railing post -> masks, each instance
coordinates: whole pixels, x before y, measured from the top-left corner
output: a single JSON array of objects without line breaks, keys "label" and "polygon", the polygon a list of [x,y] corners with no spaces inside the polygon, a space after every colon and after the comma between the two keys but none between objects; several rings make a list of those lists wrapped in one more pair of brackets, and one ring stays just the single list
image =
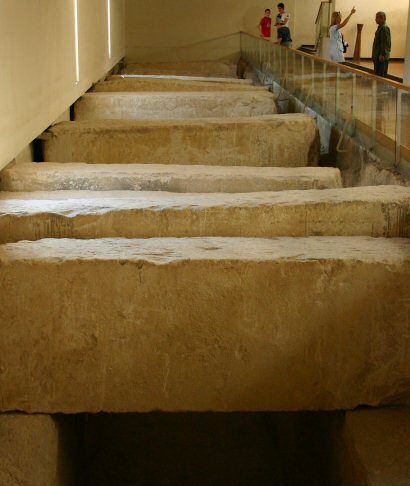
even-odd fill
[{"label": "railing post", "polygon": [[279,59],[279,78],[282,78],[282,48],[279,47],[278,49]]},{"label": "railing post", "polygon": [[353,73],[352,80],[352,98],[351,113],[352,125],[353,135],[355,134],[356,130],[356,112],[357,92],[357,77],[356,73]]},{"label": "railing post", "polygon": [[303,55],[301,58],[301,92],[303,96],[305,83],[304,80],[304,72],[305,74],[304,63],[305,58]]},{"label": "railing post", "polygon": [[325,62],[323,65],[323,71],[322,76],[323,74],[322,94],[323,104],[322,102],[323,108],[323,113],[324,117],[326,113],[327,99],[327,65]]},{"label": "railing post", "polygon": [[[335,124],[337,125],[339,120],[340,102],[340,69],[341,68],[337,67],[336,72],[335,94]],[[339,124],[342,125],[342,122]]]},{"label": "railing post", "polygon": [[370,148],[372,149],[374,148],[376,143],[377,119],[377,82],[376,80],[372,80],[372,88],[371,111],[371,144]]},{"label": "railing post", "polygon": [[315,72],[314,68],[315,64],[314,65],[314,60],[312,57],[311,62],[311,69],[312,73],[311,80],[311,92],[314,93],[315,85]]},{"label": "railing post", "polygon": [[396,142],[395,149],[396,147],[395,154],[395,164],[394,168],[399,171],[401,160],[401,145],[402,139],[401,141],[402,135],[402,94],[403,92],[397,88],[396,93],[397,97],[396,104],[396,131],[395,144]]}]

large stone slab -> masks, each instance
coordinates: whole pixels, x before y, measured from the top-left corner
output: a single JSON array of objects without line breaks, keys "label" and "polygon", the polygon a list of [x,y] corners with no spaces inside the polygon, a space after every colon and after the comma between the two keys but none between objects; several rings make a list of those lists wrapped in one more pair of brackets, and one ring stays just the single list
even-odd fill
[{"label": "large stone slab", "polygon": [[410,486],[410,408],[402,407],[391,407],[375,410],[363,409],[346,413],[345,423],[342,430],[338,477],[335,478],[335,484],[342,486],[360,485],[367,486]]},{"label": "large stone slab", "polygon": [[155,75],[153,74],[149,75],[135,74],[122,74],[120,75],[112,75],[107,77],[106,80],[123,79],[130,79],[132,78],[137,79],[154,80],[156,79],[166,81],[164,80],[172,81],[170,80],[195,81],[199,81],[203,83],[215,83],[227,84],[252,85],[254,84],[252,79],[247,79],[227,78],[221,77],[199,76],[185,76],[181,75],[159,74]]},{"label": "large stone slab", "polygon": [[88,93],[82,96],[75,104],[75,120],[83,120],[126,119],[134,120],[165,120],[197,118],[246,117],[273,114],[277,112],[273,96],[269,91],[249,91],[235,92],[227,92],[158,92],[154,93],[148,92],[137,93],[133,92],[121,93]]},{"label": "large stone slab", "polygon": [[140,63],[128,64],[125,69],[123,69],[122,74],[159,74],[180,75],[193,76],[216,77],[229,77],[236,78],[237,67],[235,63],[219,61],[193,61],[191,62],[179,62],[169,63],[165,62],[155,63]]},{"label": "large stone slab", "polygon": [[410,241],[405,239],[312,237],[304,238],[253,239],[249,238],[50,240],[0,245],[0,306],[2,313],[0,332],[0,369],[1,409],[52,412],[117,412],[159,410],[178,411],[234,410],[238,411],[347,409],[362,405],[404,402],[409,395],[410,341],[402,337],[407,333],[408,307],[403,304],[410,276]]},{"label": "large stone slab", "polygon": [[268,87],[256,86],[252,86],[247,83],[209,82],[194,80],[193,81],[181,79],[144,78],[136,77],[113,76],[108,79],[95,85],[92,89],[93,92],[128,92],[126,91],[171,92],[175,91],[177,92],[214,91],[266,91]]},{"label": "large stone slab", "polygon": [[155,192],[116,191],[104,192],[76,191],[19,193],[0,193],[0,243],[47,238],[75,238],[86,239],[110,237],[144,238],[161,237],[238,236],[255,237],[304,236],[345,236],[410,237],[410,188],[399,186],[379,186],[360,188],[271,192],[231,194],[190,194]]},{"label": "large stone slab", "polygon": [[340,171],[334,168],[314,167],[286,168],[264,167],[252,167],[208,166],[195,165],[191,166],[150,164],[131,164],[35,163],[26,163],[12,166],[0,172],[0,191],[21,191],[91,190],[98,191],[125,190],[204,193],[217,192],[231,193],[307,189],[320,189],[337,188],[342,186]]},{"label": "large stone slab", "polygon": [[319,134],[314,120],[307,115],[293,114],[246,118],[236,118],[192,120],[154,121],[100,121],[64,122],[54,126],[48,131],[54,136],[44,143],[44,160],[50,162],[121,163],[141,163],[195,165],[271,166],[284,167],[294,167],[317,165],[319,150]]},{"label": "large stone slab", "polygon": [[81,434],[77,433],[79,419],[64,417],[53,417],[45,415],[0,414],[0,485],[5,486],[72,486],[81,483],[79,471],[80,467]]}]

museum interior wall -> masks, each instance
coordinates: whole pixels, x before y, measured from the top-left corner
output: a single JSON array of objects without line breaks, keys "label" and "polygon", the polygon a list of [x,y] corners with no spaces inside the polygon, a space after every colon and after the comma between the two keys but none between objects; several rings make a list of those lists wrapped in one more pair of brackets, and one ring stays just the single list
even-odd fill
[{"label": "museum interior wall", "polygon": [[387,22],[391,29],[392,33],[392,57],[397,58],[405,58],[405,53],[408,11],[409,7],[409,0],[395,0],[391,2],[387,2],[384,0],[362,0],[358,3],[353,0],[335,0],[335,9],[342,12],[344,17],[349,13],[353,5],[356,5],[357,12],[343,32],[345,37],[350,45],[347,56],[353,56],[354,46],[357,28],[356,25],[360,23],[364,24],[362,35],[362,50],[361,54],[363,58],[370,58],[374,36],[376,30],[375,15],[376,11],[385,11],[387,15]]},{"label": "museum interior wall", "polygon": [[[123,57],[125,49],[124,20],[124,0],[95,0],[79,1],[77,14],[78,24],[79,81],[77,81],[75,18],[75,0],[7,0],[2,3],[2,13],[0,17],[0,28],[3,36],[0,45],[1,72],[0,77],[0,168],[7,164],[29,143],[60,116],[71,104]],[[108,4],[111,4],[111,57],[109,52],[108,11]]]}]

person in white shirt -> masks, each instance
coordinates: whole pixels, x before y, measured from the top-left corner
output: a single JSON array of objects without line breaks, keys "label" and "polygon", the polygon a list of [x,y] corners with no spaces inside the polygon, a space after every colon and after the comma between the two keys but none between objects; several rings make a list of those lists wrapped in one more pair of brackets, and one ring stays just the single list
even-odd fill
[{"label": "person in white shirt", "polygon": [[339,62],[344,62],[345,58],[344,53],[345,51],[342,33],[341,34],[341,29],[346,26],[352,16],[356,11],[354,6],[346,19],[342,23],[342,17],[340,12],[332,12],[332,22],[331,26],[329,30],[330,40],[330,46],[329,57],[332,61]]},{"label": "person in white shirt", "polygon": [[275,26],[279,29],[282,27],[288,27],[289,29],[290,14],[289,14],[285,11],[285,7],[284,3],[279,3],[277,6],[279,12],[276,18],[276,21]]}]

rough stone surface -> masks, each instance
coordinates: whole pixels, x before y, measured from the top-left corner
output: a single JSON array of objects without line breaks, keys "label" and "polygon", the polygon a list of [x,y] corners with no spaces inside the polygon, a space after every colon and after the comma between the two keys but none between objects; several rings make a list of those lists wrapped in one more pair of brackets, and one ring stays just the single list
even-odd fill
[{"label": "rough stone surface", "polygon": [[187,93],[179,92],[153,93],[149,92],[137,93],[88,93],[82,96],[75,104],[75,120],[86,120],[122,119],[139,120],[156,120],[229,117],[246,117],[272,114],[277,113],[273,95],[266,91],[248,91],[234,92],[191,92]]},{"label": "rough stone surface", "polygon": [[410,189],[399,186],[379,186],[362,188],[271,192],[228,194],[197,194],[157,192],[115,191],[106,192],[78,191],[19,193],[0,193],[0,242],[4,243],[45,238],[73,238],[88,239],[102,237],[150,238],[155,237],[242,236],[250,237],[305,236],[345,236],[410,237]]},{"label": "rough stone surface", "polygon": [[21,191],[92,190],[100,191],[123,190],[214,193],[219,192],[231,193],[307,189],[325,189],[341,187],[341,178],[339,169],[312,167],[291,168],[257,167],[190,166],[143,164],[130,164],[34,163],[15,165],[0,172],[0,191]]},{"label": "rough stone surface", "polygon": [[[74,486],[79,484],[76,468],[73,463],[73,459],[78,455],[73,448],[75,444],[75,437],[73,433],[73,419],[43,415],[5,414],[0,414],[0,485],[5,486]],[[78,452],[79,440],[76,445]]]},{"label": "rough stone surface", "polygon": [[117,76],[113,76],[106,80],[95,85],[92,89],[93,92],[116,92],[139,91],[160,92],[164,91],[171,92],[175,91],[177,92],[214,91],[266,91],[267,87],[249,85],[248,83],[226,83],[207,81],[193,81],[181,79],[141,78]]},{"label": "rough stone surface", "polygon": [[191,62],[169,63],[164,62],[156,63],[146,63],[128,64],[121,74],[158,74],[162,75],[166,74],[173,75],[198,76],[211,77],[226,77],[235,78],[237,67],[235,63],[216,61],[195,61]]},{"label": "rough stone surface", "polygon": [[180,410],[308,410],[353,408],[360,404],[376,406],[385,403],[403,402],[409,396],[410,342],[403,337],[408,330],[408,309],[402,302],[407,293],[410,274],[410,241],[403,239],[361,238],[311,238],[249,239],[245,238],[50,240],[0,245],[0,268],[2,323],[0,329],[1,409],[53,412]]},{"label": "rough stone surface", "polygon": [[343,486],[361,485],[366,486],[410,486],[410,408],[402,407],[392,407],[376,410],[363,409],[347,413],[343,431],[343,454],[337,484]]},{"label": "rough stone surface", "polygon": [[116,75],[108,76],[107,80],[122,79],[131,79],[154,80],[165,80],[170,81],[174,80],[179,81],[199,81],[202,83],[215,83],[226,84],[251,85],[255,82],[251,79],[223,78],[219,77],[199,76],[183,76],[162,74],[156,75],[149,75],[127,74],[120,75]]},{"label": "rough stone surface", "polygon": [[319,150],[319,134],[314,120],[307,115],[293,114],[246,118],[158,121],[100,121],[66,122],[54,126],[49,130],[53,137],[44,143],[44,156],[46,162],[124,163],[152,163],[156,164],[262,166],[292,167],[317,165]]}]

